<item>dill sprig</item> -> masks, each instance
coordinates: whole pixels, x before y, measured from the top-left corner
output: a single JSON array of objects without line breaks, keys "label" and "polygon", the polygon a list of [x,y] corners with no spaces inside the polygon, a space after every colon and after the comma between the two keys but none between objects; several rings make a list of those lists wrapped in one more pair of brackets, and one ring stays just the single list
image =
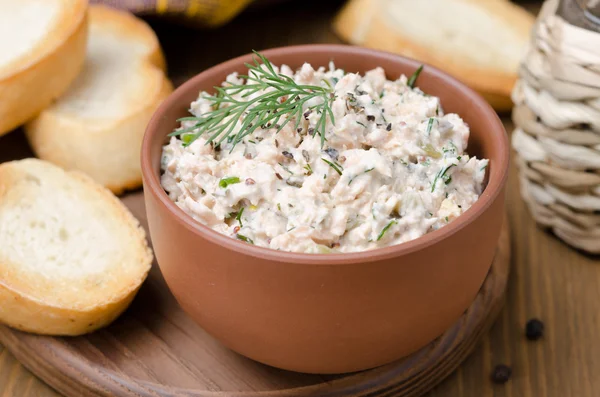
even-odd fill
[{"label": "dill sprig", "polygon": [[[185,117],[177,121],[194,121],[194,125],[174,131],[170,136],[180,136],[185,147],[203,135],[208,136],[207,144],[214,141],[217,145],[229,138],[232,148],[258,128],[277,128],[277,133],[295,118],[294,130],[298,128],[305,111],[317,112],[320,116],[313,131],[321,137],[321,146],[324,146],[327,119],[336,124],[331,106],[335,97],[333,88],[327,80],[323,80],[324,86],[298,84],[290,77],[276,72],[270,61],[260,53],[254,51],[253,64],[245,64],[249,71],[248,75],[238,76],[245,80],[245,84],[230,84],[220,87],[214,87],[216,94],[204,96],[211,104],[212,110],[197,117]],[[306,107],[306,103],[318,97],[317,103]],[[264,90],[266,92],[254,95]]]}]

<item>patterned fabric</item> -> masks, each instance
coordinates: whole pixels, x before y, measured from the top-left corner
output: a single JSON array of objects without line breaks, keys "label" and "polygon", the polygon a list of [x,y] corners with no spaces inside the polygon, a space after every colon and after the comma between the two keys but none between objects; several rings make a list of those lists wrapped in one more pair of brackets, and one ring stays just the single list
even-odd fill
[{"label": "patterned fabric", "polygon": [[90,0],[91,3],[100,3],[111,6],[116,8],[125,9],[137,15],[146,15],[167,16],[200,26],[205,27],[217,27],[227,22],[234,17],[246,7],[253,0]]}]

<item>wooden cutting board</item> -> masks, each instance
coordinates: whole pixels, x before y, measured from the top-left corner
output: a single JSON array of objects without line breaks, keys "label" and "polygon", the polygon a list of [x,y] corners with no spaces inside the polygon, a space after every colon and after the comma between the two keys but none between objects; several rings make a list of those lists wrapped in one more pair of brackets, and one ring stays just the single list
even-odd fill
[{"label": "wooden cutting board", "polygon": [[[129,310],[110,327],[86,336],[71,338],[42,337],[24,333],[0,326],[0,340],[27,368],[57,390],[68,396],[199,396],[208,397],[235,396],[256,397],[295,396],[418,396],[432,388],[455,369],[468,355],[493,322],[502,305],[508,274],[510,253],[508,227],[505,223],[495,260],[488,276],[474,303],[457,323],[436,341],[406,359],[375,369],[354,374],[318,376],[283,371],[251,361],[223,347],[186,316],[170,293],[155,262],[149,277]],[[142,192],[124,196],[123,201],[146,227],[146,220]]]}]

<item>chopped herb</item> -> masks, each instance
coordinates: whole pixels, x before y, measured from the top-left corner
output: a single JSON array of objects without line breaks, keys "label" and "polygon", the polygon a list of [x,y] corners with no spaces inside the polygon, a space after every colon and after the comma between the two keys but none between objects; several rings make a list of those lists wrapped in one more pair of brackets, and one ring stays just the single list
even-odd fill
[{"label": "chopped herb", "polygon": [[313,171],[310,165],[311,164],[306,164],[304,167],[304,168],[307,172],[308,177],[309,176],[312,175]]},{"label": "chopped herb", "polygon": [[377,238],[377,241],[381,240],[381,239],[390,227],[391,227],[398,222],[396,220],[392,220],[382,229]]},{"label": "chopped herb", "polygon": [[434,192],[436,186],[437,180],[441,178],[445,180],[449,179],[446,176],[446,172],[456,164],[452,164],[447,167],[439,172],[438,173],[435,178],[433,182],[431,192]]},{"label": "chopped herb", "polygon": [[236,238],[240,240],[244,241],[251,244],[254,244],[253,240],[248,237],[245,236],[238,233],[237,235],[236,233]]},{"label": "chopped herb", "polygon": [[332,77],[332,81],[334,82],[334,85],[338,83],[339,79],[335,77]]},{"label": "chopped herb", "polygon": [[286,184],[290,186],[300,188],[302,187],[302,181],[292,180],[292,178],[290,178],[286,180]]},{"label": "chopped herb", "polygon": [[310,157],[308,151],[304,150],[302,150],[302,154],[304,158],[307,163],[310,161]]},{"label": "chopped herb", "polygon": [[297,227],[295,226],[291,228],[286,231],[287,232],[293,231],[293,230]]},{"label": "chopped herb", "polygon": [[337,172],[341,177],[343,169],[341,166],[341,165],[334,163],[324,158],[321,158],[321,159]]},{"label": "chopped herb", "polygon": [[287,158],[290,159],[294,159],[293,154],[287,151],[282,151],[282,155]]},{"label": "chopped herb", "polygon": [[434,120],[436,120],[433,118],[429,118],[429,119],[426,131],[427,135],[430,135],[433,125]]},{"label": "chopped herb", "polygon": [[436,116],[439,116],[439,105],[437,105],[436,108]]},{"label": "chopped herb", "polygon": [[382,91],[379,96],[380,99],[384,97],[385,95],[386,94]]},{"label": "chopped herb", "polygon": [[326,179],[327,177],[327,176],[325,173],[323,176],[323,179]]},{"label": "chopped herb", "polygon": [[445,198],[448,198],[449,197],[449,193],[447,191],[445,194]]},{"label": "chopped herb", "polygon": [[336,149],[332,148],[328,148],[323,151],[328,155],[328,156],[334,160],[338,160],[339,154],[339,153]]},{"label": "chopped herb", "polygon": [[351,178],[348,183],[348,186],[352,183],[354,179],[361,175],[365,174],[372,171],[373,169],[374,171],[374,168],[370,168],[366,170],[362,173]]},{"label": "chopped herb", "polygon": [[242,219],[241,219],[244,209],[244,207],[242,207],[240,211],[238,213],[235,219],[239,222],[241,228],[242,227],[243,227]]},{"label": "chopped herb", "polygon": [[248,140],[248,142],[255,144],[257,143],[253,140]]},{"label": "chopped herb", "polygon": [[462,157],[460,156],[458,156],[457,159],[458,160],[460,161]]},{"label": "chopped herb", "polygon": [[364,124],[358,121],[356,121],[356,123],[364,127],[365,128],[366,128],[368,127]]},{"label": "chopped herb", "polygon": [[449,220],[449,219],[446,215],[445,219],[448,224]]},{"label": "chopped herb", "polygon": [[416,81],[423,69],[423,65],[421,65],[410,77],[407,82],[407,86],[413,89],[416,82]]},{"label": "chopped herb", "polygon": [[184,144],[189,145],[194,139],[194,135],[192,134],[186,134],[181,137],[183,138],[181,138]]},{"label": "chopped herb", "polygon": [[487,168],[487,164],[483,166],[480,170],[481,171],[485,170]]},{"label": "chopped herb", "polygon": [[277,203],[277,207],[280,212],[281,210],[281,204],[279,203]]},{"label": "chopped herb", "polygon": [[289,168],[281,163],[278,163],[282,168],[290,174],[293,175],[293,173],[292,170],[291,172]]},{"label": "chopped herb", "polygon": [[234,177],[230,177],[222,178],[219,182],[219,186],[222,188],[226,188],[230,185],[240,183],[240,178],[235,176]]}]

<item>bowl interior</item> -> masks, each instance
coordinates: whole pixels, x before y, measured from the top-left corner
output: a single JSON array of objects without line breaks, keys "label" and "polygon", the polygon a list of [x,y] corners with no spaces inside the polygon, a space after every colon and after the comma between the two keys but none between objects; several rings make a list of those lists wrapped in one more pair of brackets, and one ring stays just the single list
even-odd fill
[{"label": "bowl interior", "polygon": [[[424,243],[443,236],[456,230],[483,211],[499,193],[506,179],[508,167],[508,139],[503,126],[497,115],[481,96],[455,79],[433,67],[426,65],[415,84],[426,93],[440,97],[444,113],[456,113],[469,125],[471,132],[467,152],[480,158],[490,159],[488,170],[488,183],[481,197],[471,208],[449,225],[410,242],[404,243],[393,247],[416,248],[415,242]],[[167,135],[179,126],[176,119],[190,115],[188,110],[191,102],[196,99],[200,91],[214,92],[213,87],[220,85],[228,74],[235,72],[246,75],[247,69],[243,63],[253,60],[250,54],[220,64],[201,73],[178,88],[161,106],[149,124],[144,141],[142,152],[142,166],[146,187],[163,196],[166,201],[170,201],[160,186],[160,161],[163,144],[168,140]],[[363,74],[367,71],[381,66],[384,70],[388,79],[396,79],[403,74],[409,76],[422,64],[416,61],[388,53],[351,46],[337,45],[306,45],[261,51],[274,65],[286,64],[293,69],[300,67],[305,62],[311,63],[313,67],[326,66],[332,61],[347,72],[357,72]],[[176,211],[182,212],[172,203],[165,203]],[[261,247],[249,247],[253,250],[269,250]],[[387,250],[392,247],[386,247],[368,252]],[[199,225],[200,229],[212,232],[209,228]],[[226,238],[237,245],[245,244]],[[358,254],[339,254],[358,256]]]}]

